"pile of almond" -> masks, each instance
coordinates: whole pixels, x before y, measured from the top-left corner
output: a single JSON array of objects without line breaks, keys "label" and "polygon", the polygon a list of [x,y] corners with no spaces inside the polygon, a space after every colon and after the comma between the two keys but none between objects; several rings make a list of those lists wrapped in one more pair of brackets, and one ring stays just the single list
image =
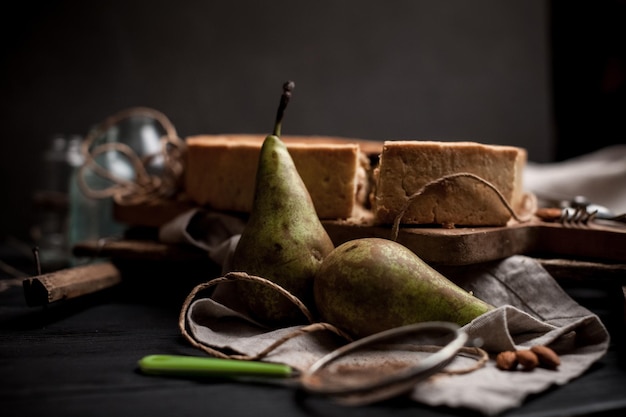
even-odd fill
[{"label": "pile of almond", "polygon": [[512,351],[504,351],[499,353],[496,358],[496,366],[500,369],[510,371],[518,370],[518,364],[524,371],[530,371],[538,366],[549,369],[555,370],[560,364],[560,358],[553,350],[545,346],[539,345],[527,349]]}]

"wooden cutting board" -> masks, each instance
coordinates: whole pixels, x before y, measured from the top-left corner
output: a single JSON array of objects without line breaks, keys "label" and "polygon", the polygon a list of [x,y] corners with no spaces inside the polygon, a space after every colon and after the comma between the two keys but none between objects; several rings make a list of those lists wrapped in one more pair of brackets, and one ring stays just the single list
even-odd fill
[{"label": "wooden cutting board", "polygon": [[[580,259],[601,262],[615,263],[626,262],[626,225],[615,224],[613,228],[603,224],[573,225],[545,222],[537,218],[525,223],[511,222],[505,227],[462,227],[451,229],[436,227],[401,227],[396,240],[412,250],[425,261],[433,264],[450,265],[467,265],[500,259],[517,254],[524,254],[552,258]],[[160,202],[141,206],[115,206],[114,215],[117,220],[127,224],[151,227],[158,227],[181,213],[194,207],[188,204]],[[322,221],[335,245],[357,238],[370,237],[393,238],[391,227],[347,221]]]},{"label": "wooden cutting board", "polygon": [[[626,285],[626,226],[611,227],[595,224],[585,226],[543,222],[536,219],[526,223],[513,222],[505,227],[482,227],[446,229],[435,227],[404,227],[400,229],[396,240],[412,250],[425,261],[435,267],[455,267],[497,260],[518,254],[524,254],[538,258],[550,272],[561,279],[589,279],[595,283],[604,277],[614,285]],[[155,278],[164,272],[169,276],[187,276],[191,279],[206,279],[209,273],[219,274],[219,267],[210,260],[204,250],[192,246],[165,244],[153,239],[107,239],[82,242],[73,247],[74,255],[81,257],[108,258],[113,262],[84,266],[33,277],[24,281],[25,296],[29,305],[43,305],[56,301],[85,295],[116,285],[122,281],[122,276],[132,277],[135,282],[139,276],[149,276],[146,289],[155,284]],[[179,204],[157,205],[117,208],[116,219],[137,227],[156,228],[192,207]],[[367,237],[393,238],[392,228],[363,223],[356,224],[348,221],[322,221],[336,246],[349,240]]]},{"label": "wooden cutting board", "polygon": [[[409,248],[428,263],[447,265],[465,265],[500,259],[517,254],[524,254],[543,257],[581,259],[605,262],[626,262],[626,227],[614,228],[599,225],[577,226],[567,226],[555,223],[546,223],[537,219],[526,223],[511,223],[504,227],[482,227],[449,229],[422,227],[402,227],[396,240]],[[344,222],[324,222],[325,227],[336,245],[355,238],[370,237],[393,238],[391,228],[371,225],[351,225]]]}]

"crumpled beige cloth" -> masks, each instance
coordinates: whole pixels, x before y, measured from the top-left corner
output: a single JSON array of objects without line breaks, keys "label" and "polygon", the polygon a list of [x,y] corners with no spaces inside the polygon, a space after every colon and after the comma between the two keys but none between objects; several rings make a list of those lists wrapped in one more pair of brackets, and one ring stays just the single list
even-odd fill
[{"label": "crumpled beige cloth", "polygon": [[[414,401],[435,406],[441,405],[471,409],[490,416],[520,405],[531,394],[538,393],[556,385],[562,385],[579,376],[607,352],[610,340],[608,332],[597,316],[571,299],[536,260],[523,256],[513,256],[502,261],[478,267],[460,268],[448,272],[448,276],[464,288],[473,291],[476,296],[498,307],[494,310],[479,317],[464,327],[471,340],[479,338],[484,342],[482,348],[493,354],[505,350],[529,347],[536,344],[549,345],[560,354],[561,364],[557,371],[537,368],[531,372],[518,371],[510,372],[497,369],[493,358],[483,367],[469,374],[455,375],[439,375],[416,385],[410,396]],[[187,312],[187,325],[195,340],[218,350],[233,351],[246,355],[254,355],[299,327],[268,329],[210,298],[200,298],[193,302]],[[319,332],[296,337],[269,354],[265,360],[287,364],[303,371],[323,355],[340,346],[335,336]]]},{"label": "crumpled beige cloth", "polygon": [[240,236],[245,226],[245,221],[237,217],[196,207],[187,211],[161,226],[159,230],[159,242],[175,244],[186,244],[198,247],[207,251],[208,257],[226,270],[230,264],[230,260],[238,242]]},{"label": "crumpled beige cloth", "polygon": [[[420,403],[436,406],[441,405],[471,409],[490,416],[520,405],[529,395],[543,391],[552,386],[565,384],[583,373],[608,350],[610,340],[608,332],[598,317],[572,299],[536,260],[520,255],[487,264],[470,266],[439,268],[443,274],[464,288],[498,308],[479,317],[464,327],[471,340],[480,338],[484,343],[481,347],[492,354],[505,350],[529,347],[536,344],[549,345],[560,354],[561,364],[557,371],[537,368],[531,372],[507,372],[497,369],[493,358],[483,367],[469,374],[455,375],[439,375],[416,385],[409,397]],[[258,354],[277,340],[295,331],[298,327],[268,329],[226,305],[230,298],[237,298],[229,283],[219,285],[210,298],[199,298],[192,303],[186,313],[189,332],[195,340],[217,350],[252,356]],[[188,213],[181,218],[164,227],[163,238],[193,244],[211,229],[219,232],[211,236],[211,244],[204,243],[210,255],[218,262],[228,262],[230,252],[234,249],[238,236],[230,233],[243,225],[229,218],[199,210]],[[287,364],[304,371],[322,356],[345,343],[329,332],[316,332],[294,337],[263,359]],[[189,232],[190,225],[202,225],[208,229]],[[201,216],[209,216],[209,221],[197,221]],[[175,233],[171,230],[186,230],[186,233]]]},{"label": "crumpled beige cloth", "polygon": [[626,143],[603,148],[596,151],[556,163],[537,163],[529,162],[524,171],[523,181],[526,190],[532,192],[541,200],[564,200],[571,199],[579,195],[585,196],[589,201],[606,207],[617,214],[626,213],[626,149]]}]

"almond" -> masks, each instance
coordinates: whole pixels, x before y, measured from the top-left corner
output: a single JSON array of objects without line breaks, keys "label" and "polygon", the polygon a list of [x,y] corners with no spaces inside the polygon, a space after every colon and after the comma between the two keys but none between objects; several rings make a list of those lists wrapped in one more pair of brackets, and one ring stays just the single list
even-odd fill
[{"label": "almond", "polygon": [[518,364],[516,353],[513,351],[503,351],[498,354],[496,358],[496,365],[499,369],[506,370],[515,370]]},{"label": "almond", "polygon": [[553,350],[546,346],[539,345],[531,347],[531,351],[535,353],[538,359],[541,366],[550,369],[556,369],[560,364],[560,358]]},{"label": "almond", "polygon": [[526,371],[534,370],[532,369],[536,368],[539,364],[539,360],[537,356],[534,352],[529,349],[520,350],[516,351],[516,356],[519,363]]}]

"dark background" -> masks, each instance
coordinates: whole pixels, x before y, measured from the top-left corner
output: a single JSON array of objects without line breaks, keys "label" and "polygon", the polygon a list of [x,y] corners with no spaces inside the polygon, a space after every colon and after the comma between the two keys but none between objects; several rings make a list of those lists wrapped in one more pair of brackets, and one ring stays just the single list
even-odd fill
[{"label": "dark background", "polygon": [[0,236],[28,240],[32,215],[32,194],[41,179],[41,155],[54,133],[85,135],[91,127],[118,111],[135,106],[149,106],[166,114],[182,136],[228,132],[270,132],[281,84],[289,78],[297,83],[282,133],[350,136],[373,140],[404,139],[465,140],[525,147],[534,162],[553,162],[579,155],[613,143],[625,143],[625,1],[458,0],[448,1],[423,0],[271,1],[102,1],[52,0],[5,3],[1,17],[0,114],[3,132],[0,154]]}]

